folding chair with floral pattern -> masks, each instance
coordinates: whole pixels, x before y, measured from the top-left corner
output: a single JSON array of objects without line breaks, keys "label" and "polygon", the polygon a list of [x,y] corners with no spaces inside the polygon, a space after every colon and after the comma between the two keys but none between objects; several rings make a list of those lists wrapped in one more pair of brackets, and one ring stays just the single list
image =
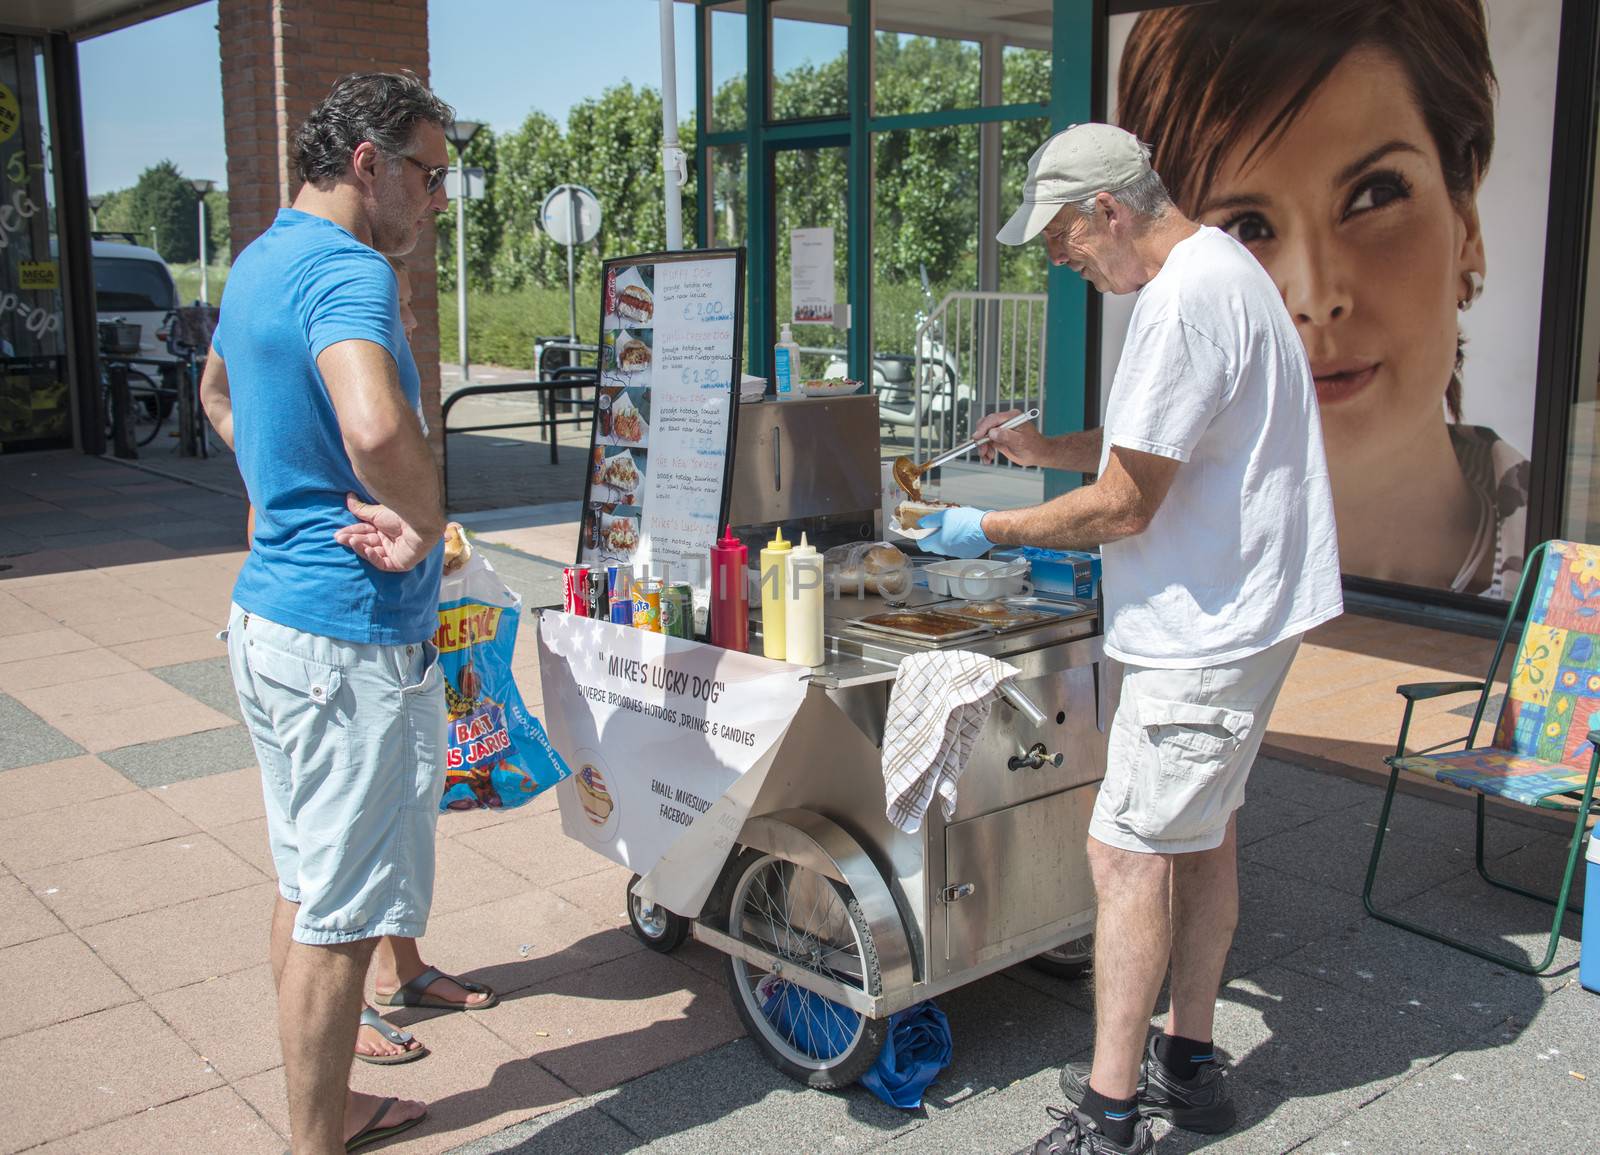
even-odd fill
[{"label": "folding chair with floral pattern", "polygon": [[[1373,917],[1523,973],[1542,974],[1555,959],[1564,913],[1582,909],[1568,900],[1595,791],[1600,735],[1600,547],[1553,539],[1530,552],[1484,682],[1415,683],[1396,687],[1407,702],[1395,754],[1384,759],[1392,769],[1363,889],[1363,904]],[[1475,862],[1479,874],[1492,885],[1556,907],[1545,958],[1536,965],[1476,946],[1377,909],[1370,898],[1400,772],[1430,776],[1443,783],[1476,792]],[[1530,807],[1573,811],[1576,819],[1558,894],[1553,898],[1491,876],[1484,863],[1485,798],[1490,795]],[[1416,753],[1407,753],[1406,741],[1415,702],[1469,690],[1480,694],[1463,749],[1440,752],[1456,740]],[[1526,619],[1492,744],[1477,748],[1474,743],[1508,639],[1516,625],[1525,594],[1529,597]]]}]

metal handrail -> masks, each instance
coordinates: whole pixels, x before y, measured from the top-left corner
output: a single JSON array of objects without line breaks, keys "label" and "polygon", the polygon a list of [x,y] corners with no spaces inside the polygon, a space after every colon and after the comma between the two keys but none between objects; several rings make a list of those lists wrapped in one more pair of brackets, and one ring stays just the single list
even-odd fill
[{"label": "metal handrail", "polygon": [[[449,472],[448,455],[449,436],[453,433],[477,432],[537,426],[543,426],[547,432],[551,465],[559,463],[555,426],[569,424],[581,424],[591,418],[582,414],[569,417],[561,417],[550,412],[549,397],[558,389],[585,388],[598,385],[598,370],[588,367],[565,367],[544,375],[533,381],[511,382],[470,386],[456,390],[443,402],[441,410],[441,459],[445,502],[448,507]],[[537,419],[451,428],[448,422],[450,411],[457,402],[471,397],[518,393],[540,393],[540,415]],[[570,401],[583,409],[593,408],[592,399]]]},{"label": "metal handrail", "polygon": [[[949,292],[915,330],[913,450],[918,461],[955,446],[958,440],[953,421],[959,411],[958,395],[963,359],[971,361],[966,437],[971,437],[975,415],[1004,400],[1021,399],[1023,409],[1034,403],[1043,408],[1042,382],[1046,350],[1046,294],[991,291]],[[923,427],[929,415],[930,385],[949,394],[942,412],[946,427],[935,432],[934,445],[925,449]],[[951,368],[944,381],[935,382],[929,367],[936,361]],[[1000,457],[996,463],[1006,468],[1020,468]],[[926,353],[937,345],[938,355],[932,359]]]}]

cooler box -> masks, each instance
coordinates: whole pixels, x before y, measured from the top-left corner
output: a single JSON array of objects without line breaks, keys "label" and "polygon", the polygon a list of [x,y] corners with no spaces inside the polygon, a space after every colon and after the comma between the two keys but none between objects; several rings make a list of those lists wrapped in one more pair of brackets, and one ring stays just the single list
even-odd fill
[{"label": "cooler box", "polygon": [[995,551],[989,556],[1001,560],[1024,558],[1031,563],[1031,584],[1039,591],[1090,601],[1097,597],[1101,575],[1101,558],[1099,554],[1085,551],[1060,551],[1029,547],[1022,547]]},{"label": "cooler box", "polygon": [[1581,985],[1590,992],[1600,993],[1600,835],[1592,833],[1589,839],[1587,852],[1585,902],[1582,922],[1579,976]]}]

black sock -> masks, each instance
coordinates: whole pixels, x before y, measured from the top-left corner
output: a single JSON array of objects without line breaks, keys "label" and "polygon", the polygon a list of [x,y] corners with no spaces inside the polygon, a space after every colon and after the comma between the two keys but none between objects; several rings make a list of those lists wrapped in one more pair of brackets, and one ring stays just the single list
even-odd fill
[{"label": "black sock", "polygon": [[1212,1040],[1201,1041],[1163,1034],[1158,1037],[1155,1044],[1155,1056],[1168,1072],[1182,1081],[1194,1078],[1201,1064],[1215,1059]]},{"label": "black sock", "polygon": [[1114,1144],[1128,1148],[1132,1143],[1138,1118],[1135,1098],[1115,1100],[1102,1096],[1090,1085],[1078,1109],[1090,1118]]}]

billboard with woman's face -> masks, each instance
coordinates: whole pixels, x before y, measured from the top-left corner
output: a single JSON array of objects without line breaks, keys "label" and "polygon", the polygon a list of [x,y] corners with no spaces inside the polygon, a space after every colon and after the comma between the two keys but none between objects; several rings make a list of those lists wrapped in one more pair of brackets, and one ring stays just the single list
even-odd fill
[{"label": "billboard with woman's face", "polygon": [[[1151,145],[1154,162],[1183,213],[1239,238],[1274,277],[1303,341],[1315,378],[1334,492],[1343,568],[1348,575],[1498,598],[1514,593],[1524,549],[1561,5],[1555,0],[1218,0],[1109,18],[1107,116]],[[1109,387],[1133,298],[1107,298],[1102,316],[1102,397]]]}]

